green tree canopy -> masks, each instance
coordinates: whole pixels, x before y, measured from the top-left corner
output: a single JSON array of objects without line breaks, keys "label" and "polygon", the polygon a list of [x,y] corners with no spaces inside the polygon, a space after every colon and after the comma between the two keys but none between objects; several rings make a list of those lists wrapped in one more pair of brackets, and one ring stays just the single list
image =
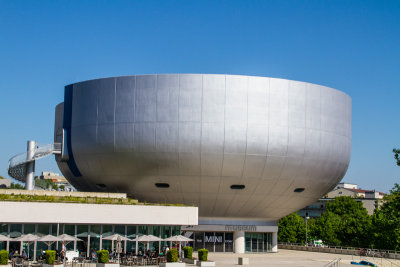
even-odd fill
[{"label": "green tree canopy", "polygon": [[279,220],[278,227],[279,229],[278,234],[278,238],[279,242],[302,243],[305,241],[305,225],[304,220],[302,217],[295,213],[293,213]]},{"label": "green tree canopy", "polygon": [[396,161],[398,166],[400,166],[400,149],[393,149],[393,153],[395,154],[394,157]]},{"label": "green tree canopy", "polygon": [[371,228],[371,219],[366,209],[364,208],[362,203],[357,201],[351,197],[338,197],[327,204],[326,209],[317,223],[319,227],[317,227],[319,234],[324,241],[328,243],[347,246],[362,247],[368,247],[369,243],[368,234]]},{"label": "green tree canopy", "polygon": [[10,185],[10,189],[24,189],[26,188],[22,185],[17,183],[11,183]]},{"label": "green tree canopy", "polygon": [[393,188],[388,195],[384,197],[384,202],[380,208],[375,210],[373,217],[373,222],[374,244],[376,248],[387,249],[400,250],[400,186],[396,183]]}]

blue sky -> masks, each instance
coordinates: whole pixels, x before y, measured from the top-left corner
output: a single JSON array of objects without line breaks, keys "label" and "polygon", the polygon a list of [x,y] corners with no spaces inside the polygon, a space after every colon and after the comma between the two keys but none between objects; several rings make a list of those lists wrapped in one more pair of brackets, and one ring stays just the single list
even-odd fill
[{"label": "blue sky", "polygon": [[[26,141],[32,139],[42,143],[49,143],[53,141],[54,111],[56,104],[63,101],[64,85],[71,83],[95,78],[135,74],[164,73],[216,73],[254,75],[284,78],[321,84],[344,91],[353,98],[353,137],[351,162],[344,181],[357,183],[363,188],[387,192],[400,177],[400,168],[396,167],[391,149],[400,146],[399,102],[400,94],[400,1],[171,1],[10,1],[0,0],[0,126],[0,175],[7,177],[7,162],[10,157],[26,150]],[[59,171],[52,157],[37,162],[36,173],[46,170]]]}]

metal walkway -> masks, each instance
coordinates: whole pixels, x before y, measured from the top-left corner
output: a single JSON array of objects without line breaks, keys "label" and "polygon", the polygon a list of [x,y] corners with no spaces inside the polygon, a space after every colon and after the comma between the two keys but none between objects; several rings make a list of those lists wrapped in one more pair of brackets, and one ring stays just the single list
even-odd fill
[{"label": "metal walkway", "polygon": [[30,166],[33,166],[33,172],[34,170],[34,164],[35,160],[54,154],[61,154],[61,145],[60,143],[40,145],[32,141],[28,141],[28,148],[27,152],[22,153],[15,156],[10,159],[8,163],[8,175],[17,180],[22,182],[26,182],[29,171]]}]

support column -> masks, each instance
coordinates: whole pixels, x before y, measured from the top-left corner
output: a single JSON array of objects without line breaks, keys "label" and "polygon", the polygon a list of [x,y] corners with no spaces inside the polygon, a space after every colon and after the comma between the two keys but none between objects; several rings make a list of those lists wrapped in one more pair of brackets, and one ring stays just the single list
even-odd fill
[{"label": "support column", "polygon": [[234,253],[241,254],[245,253],[245,232],[243,231],[235,231],[233,235],[234,243]]},{"label": "support column", "polygon": [[26,168],[27,168],[26,173],[26,184],[25,189],[28,190],[33,190],[34,188],[34,179],[35,165],[35,161],[33,160],[36,144],[36,143],[37,142],[29,140],[27,144],[27,158],[26,158],[28,162]]},{"label": "support column", "polygon": [[271,251],[274,252],[278,252],[278,245],[277,236],[277,232],[272,232],[272,247]]}]

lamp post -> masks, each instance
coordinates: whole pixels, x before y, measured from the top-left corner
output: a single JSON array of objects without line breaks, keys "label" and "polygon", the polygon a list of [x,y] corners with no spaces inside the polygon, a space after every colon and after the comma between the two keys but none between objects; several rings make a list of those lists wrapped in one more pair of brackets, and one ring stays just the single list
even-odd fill
[{"label": "lamp post", "polygon": [[308,219],[310,219],[310,217],[306,215],[305,219],[306,221],[306,246],[308,246],[308,237],[307,234],[308,236],[308,232],[307,223]]}]

